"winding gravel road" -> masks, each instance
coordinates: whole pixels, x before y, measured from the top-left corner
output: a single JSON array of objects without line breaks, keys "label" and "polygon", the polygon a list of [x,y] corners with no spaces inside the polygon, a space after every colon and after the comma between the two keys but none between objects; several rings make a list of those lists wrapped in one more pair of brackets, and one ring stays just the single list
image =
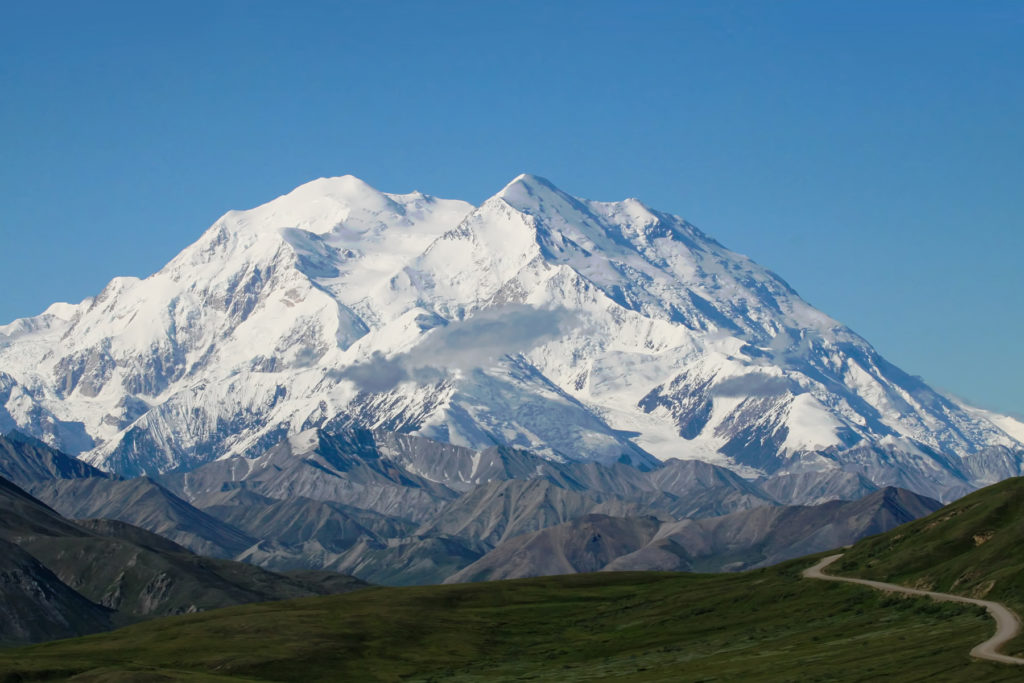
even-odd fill
[{"label": "winding gravel road", "polygon": [[802,575],[806,578],[861,584],[880,590],[919,596],[926,596],[938,601],[949,601],[970,604],[984,607],[995,620],[997,627],[996,632],[992,637],[973,648],[970,653],[972,657],[1009,664],[1024,665],[1024,659],[1001,654],[997,650],[1020,632],[1020,621],[1016,614],[1004,605],[996,602],[971,598],[950,594],[915,589],[889,583],[863,579],[836,576],[823,573],[824,569],[842,557],[841,553],[826,557],[813,566],[803,571]]}]

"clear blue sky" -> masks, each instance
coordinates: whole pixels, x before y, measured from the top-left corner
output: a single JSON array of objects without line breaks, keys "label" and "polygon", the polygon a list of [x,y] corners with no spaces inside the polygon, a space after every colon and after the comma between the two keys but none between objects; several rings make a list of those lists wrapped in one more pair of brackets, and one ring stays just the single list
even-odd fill
[{"label": "clear blue sky", "polygon": [[8,2],[0,22],[0,321],[38,313],[54,300],[78,300],[96,293],[116,274],[147,275],[160,267],[226,210],[255,206],[317,176],[351,173],[386,191],[428,193],[480,202],[523,170],[544,175],[571,194],[605,200],[634,196],[657,208],[682,215],[727,245],[774,269],[813,304],[853,327],[904,369],[979,405],[1024,414],[1024,218],[1024,2],[923,1],[691,2],[207,2]]}]

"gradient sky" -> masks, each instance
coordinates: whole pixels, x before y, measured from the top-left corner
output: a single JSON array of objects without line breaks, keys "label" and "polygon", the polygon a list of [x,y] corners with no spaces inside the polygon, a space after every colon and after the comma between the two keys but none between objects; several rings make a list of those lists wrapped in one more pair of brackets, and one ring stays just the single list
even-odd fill
[{"label": "gradient sky", "polygon": [[229,208],[251,208],[316,177],[353,173],[385,192],[421,191],[480,202],[524,170],[544,176],[571,194],[604,201],[634,196],[654,207],[682,215],[719,240],[776,271],[814,305],[849,325],[902,368],[978,405],[1024,416],[1024,218],[1024,2],[863,1],[753,2],[231,2],[5,2],[0,40],[0,322],[38,313],[55,300],[76,301],[97,293],[112,276],[153,273]]}]

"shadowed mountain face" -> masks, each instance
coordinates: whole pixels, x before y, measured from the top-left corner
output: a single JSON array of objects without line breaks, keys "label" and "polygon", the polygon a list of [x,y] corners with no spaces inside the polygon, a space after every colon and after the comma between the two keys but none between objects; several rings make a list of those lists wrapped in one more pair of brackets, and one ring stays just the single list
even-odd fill
[{"label": "shadowed mountain face", "polygon": [[876,534],[935,511],[941,504],[904,490],[887,488],[854,502],[835,501],[818,506],[763,507],[719,517],[665,523],[649,517],[624,519],[595,514],[506,540],[476,562],[450,577],[446,582],[479,581],[592,571],[658,570],[673,571],[729,571],[764,566],[817,551],[842,546],[868,535]]},{"label": "shadowed mountain face", "polygon": [[147,477],[126,480],[116,480],[93,478],[77,480],[57,480],[48,484],[37,484],[32,487],[32,493],[68,517],[82,519],[101,517],[123,521],[161,535],[182,545],[197,553],[215,557],[230,558],[242,552],[255,543],[256,539],[234,527],[198,509],[176,496]]},{"label": "shadowed mountain face", "polygon": [[0,644],[21,643],[80,635],[110,628],[112,623],[112,613],[67,586],[47,566],[17,545],[20,540],[37,536],[72,537],[88,533],[70,523],[5,479],[0,478],[0,616]]},{"label": "shadowed mountain face", "polygon": [[10,481],[22,482],[26,489],[30,483],[93,478],[111,478],[109,474],[101,471],[76,458],[64,454],[35,439],[16,432],[12,432],[6,435],[0,435],[0,476]]},{"label": "shadowed mountain face", "polygon": [[111,476],[32,439],[16,434],[0,437],[0,475],[15,483],[34,497],[52,506],[63,516],[75,519],[106,518],[122,521],[164,536],[200,554],[229,558],[257,542],[238,530],[202,512],[146,477],[127,480]]},{"label": "shadowed mountain face", "polygon": [[158,535],[121,522],[99,519],[78,524],[67,520],[7,480],[0,478],[0,610],[6,618],[0,621],[0,643],[28,642],[84,634],[145,618],[198,611],[248,602],[318,595],[361,587],[363,583],[344,575],[328,581],[318,574],[286,576],[241,563],[200,557]]},{"label": "shadowed mountain face", "polygon": [[111,611],[89,600],[65,584],[34,557],[16,545],[5,540],[0,540],[0,646],[72,637],[111,629],[112,617]]}]

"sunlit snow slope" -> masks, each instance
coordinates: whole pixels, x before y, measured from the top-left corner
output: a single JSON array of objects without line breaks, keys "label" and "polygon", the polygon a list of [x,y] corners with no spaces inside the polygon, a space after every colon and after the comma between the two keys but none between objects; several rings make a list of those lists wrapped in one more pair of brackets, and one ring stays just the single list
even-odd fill
[{"label": "sunlit snow slope", "polygon": [[381,193],[353,176],[316,180],[253,210],[229,212],[159,272],[145,279],[117,278],[95,297],[77,305],[55,304],[42,315],[0,327],[0,431],[17,428],[97,465],[128,475],[186,468],[233,454],[257,455],[284,437],[312,427],[377,426],[480,449],[495,443],[525,447],[555,459],[623,460],[647,468],[668,457],[703,459],[747,474],[844,469],[861,473],[879,485],[895,484],[944,498],[1022,472],[1024,424],[961,405],[885,361],[863,338],[806,303],[778,276],[724,247],[678,217],[656,212],[634,199],[606,204],[570,197],[539,177],[522,175],[480,206],[422,195]]}]

